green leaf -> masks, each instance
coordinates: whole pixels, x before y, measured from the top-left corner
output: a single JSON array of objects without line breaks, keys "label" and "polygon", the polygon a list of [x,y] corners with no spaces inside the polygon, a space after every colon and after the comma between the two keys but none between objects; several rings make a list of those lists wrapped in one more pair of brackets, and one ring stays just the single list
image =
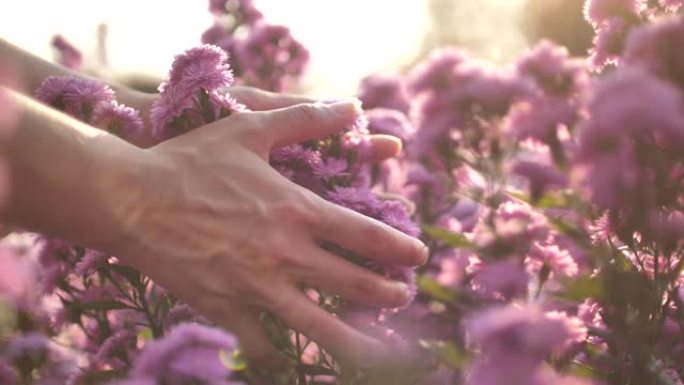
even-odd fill
[{"label": "green leaf", "polygon": [[578,278],[566,281],[563,288],[560,293],[557,294],[558,297],[564,299],[578,302],[582,302],[587,299],[604,300],[606,296],[603,280],[599,277],[595,276],[584,276]]},{"label": "green leaf", "polygon": [[544,194],[542,197],[535,201],[528,194],[520,192],[513,191],[509,191],[508,194],[513,197],[523,201],[535,207],[543,209],[566,209],[571,206],[571,202],[566,194],[556,192]]},{"label": "green leaf", "polygon": [[455,233],[440,227],[426,224],[422,226],[423,232],[432,238],[442,242],[446,245],[450,247],[459,248],[474,248],[473,244],[462,234]]},{"label": "green leaf", "polygon": [[438,358],[441,362],[454,369],[464,369],[468,362],[468,356],[466,351],[459,346],[451,342],[441,341],[422,341],[422,345]]},{"label": "green leaf", "polygon": [[266,334],[270,340],[279,351],[292,351],[292,345],[289,336],[289,329],[284,325],[276,317],[269,313],[262,313],[260,320]]},{"label": "green leaf", "polygon": [[234,372],[244,371],[247,370],[247,363],[239,351],[228,352],[224,350],[219,350],[219,357],[222,364],[227,368]]},{"label": "green leaf", "polygon": [[152,329],[148,327],[144,327],[138,334],[138,338],[143,340],[146,341],[150,341],[154,339],[154,337]]},{"label": "green leaf", "polygon": [[449,303],[454,302],[458,298],[458,294],[453,290],[441,284],[432,278],[426,275],[421,275],[416,278],[416,283],[418,288],[420,292],[434,299],[445,303]]}]

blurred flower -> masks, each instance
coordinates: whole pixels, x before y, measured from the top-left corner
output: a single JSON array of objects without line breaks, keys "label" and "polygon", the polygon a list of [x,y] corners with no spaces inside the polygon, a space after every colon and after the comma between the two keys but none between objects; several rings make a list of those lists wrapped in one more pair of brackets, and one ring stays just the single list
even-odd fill
[{"label": "blurred flower", "polygon": [[531,79],[546,93],[550,95],[563,96],[567,96],[574,92],[579,91],[581,86],[585,85],[586,79],[585,69],[581,60],[570,58],[567,48],[556,45],[550,41],[544,40],[535,46],[519,58],[516,67],[517,71],[520,75]]},{"label": "blurred flower", "polygon": [[585,3],[584,13],[586,20],[595,25],[615,17],[630,18],[636,18],[643,9],[645,5],[645,0],[587,0]]},{"label": "blurred flower", "polygon": [[51,44],[57,51],[57,61],[65,67],[76,70],[80,69],[83,64],[83,58],[81,52],[61,35],[55,35],[52,40]]},{"label": "blurred flower", "polygon": [[[600,82],[595,90],[589,106],[590,118],[581,125],[579,136],[578,165],[585,170],[584,181],[590,190],[593,201],[605,209],[622,209],[631,214],[640,213],[645,214],[656,205],[662,205],[677,198],[665,193],[669,183],[667,157],[668,153],[681,153],[684,148],[684,105],[681,93],[669,84],[640,71],[624,69]],[[659,174],[663,175],[659,180],[654,179]],[[661,157],[652,157],[657,152]]]},{"label": "blurred flower", "polygon": [[361,80],[358,94],[358,98],[362,101],[364,110],[372,110],[378,108],[396,110],[404,114],[408,114],[410,106],[409,98],[403,78],[397,75],[391,75],[379,74],[365,77]]},{"label": "blurred flower", "polygon": [[133,366],[131,377],[137,380],[149,380],[155,383],[162,383],[170,385],[180,385],[193,382],[221,385],[238,385],[237,381],[230,380],[231,370],[222,360],[221,355],[225,353],[229,358],[237,348],[237,342],[234,337],[219,329],[193,324],[183,324],[178,326],[165,338],[148,343],[143,350]]},{"label": "blurred flower", "polygon": [[402,141],[406,142],[414,132],[414,129],[406,116],[402,113],[396,110],[383,108],[377,108],[366,111],[366,115],[368,120],[368,129],[371,134],[380,134],[391,135],[401,139]]},{"label": "blurred flower", "polygon": [[680,50],[672,49],[672,47],[679,47],[684,45],[684,17],[679,16],[659,21],[636,29],[629,35],[624,52],[624,62],[634,66],[638,66],[684,89],[684,54]]},{"label": "blurred flower", "polygon": [[249,84],[272,91],[282,91],[288,88],[292,82],[303,74],[309,61],[309,52],[303,45],[292,36],[290,31],[287,27],[263,23],[259,23],[253,27],[245,40],[238,46],[238,57],[240,61],[240,66],[244,72],[244,78]]}]

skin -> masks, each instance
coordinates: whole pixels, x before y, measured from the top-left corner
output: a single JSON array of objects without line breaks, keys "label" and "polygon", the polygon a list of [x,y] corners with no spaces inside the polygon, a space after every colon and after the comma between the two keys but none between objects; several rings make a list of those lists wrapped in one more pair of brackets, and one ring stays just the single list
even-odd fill
[{"label": "skin", "polygon": [[[266,338],[258,320],[260,312],[268,310],[345,362],[367,365],[385,359],[385,347],[314,305],[298,288],[303,284],[336,293],[353,302],[377,307],[396,307],[407,303],[407,286],[386,279],[323,250],[317,243],[325,240],[382,263],[412,266],[424,263],[428,254],[424,244],[382,223],[326,201],[279,175],[268,163],[268,152],[274,147],[325,137],[353,123],[360,111],[357,103],[345,101],[327,105],[296,96],[275,94],[248,88],[231,88],[230,93],[255,111],[236,114],[150,148],[140,148],[55,111],[16,91],[0,87],[13,106],[17,117],[14,127],[0,127],[15,133],[2,143],[10,169],[10,200],[1,218],[6,222],[110,253],[149,276],[214,322],[236,333],[248,358],[268,366],[280,366],[283,360]],[[31,68],[24,82],[33,89],[46,75],[67,73],[0,41],[0,57],[11,57],[21,64],[15,68]],[[114,86],[121,101],[140,109],[145,116],[155,97]],[[395,155],[401,147],[398,139],[376,135],[372,140],[376,160]]]}]

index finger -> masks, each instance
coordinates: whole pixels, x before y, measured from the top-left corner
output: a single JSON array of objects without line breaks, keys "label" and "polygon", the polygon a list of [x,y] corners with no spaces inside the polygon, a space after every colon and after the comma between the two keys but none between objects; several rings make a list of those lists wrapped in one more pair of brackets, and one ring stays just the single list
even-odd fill
[{"label": "index finger", "polygon": [[314,233],[319,239],[331,242],[345,249],[364,257],[386,265],[398,265],[411,266],[422,265],[427,261],[428,255],[427,247],[419,240],[403,233],[379,221],[333,203],[325,202],[322,215],[327,218],[324,226],[318,229]]},{"label": "index finger", "polygon": [[289,107],[300,104],[309,103],[315,103],[317,100],[307,97],[293,94],[277,93],[267,91],[251,87],[241,86],[234,86],[225,90],[241,103],[245,104],[250,110],[257,111],[265,111]]}]

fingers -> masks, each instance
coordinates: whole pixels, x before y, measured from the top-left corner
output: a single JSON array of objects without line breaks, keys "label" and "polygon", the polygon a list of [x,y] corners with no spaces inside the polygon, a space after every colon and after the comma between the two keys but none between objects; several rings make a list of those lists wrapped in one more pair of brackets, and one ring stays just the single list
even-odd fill
[{"label": "fingers", "polygon": [[323,348],[335,356],[340,362],[368,365],[380,362],[387,354],[386,348],[380,342],[361,333],[334,316],[330,314],[313,303],[294,287],[279,289],[277,302],[272,304],[271,309],[276,315],[292,328],[302,333],[319,344]]},{"label": "fingers", "polygon": [[314,232],[319,239],[328,241],[366,258],[388,265],[396,265],[413,266],[425,264],[428,257],[427,248],[422,242],[403,233],[381,222],[340,206],[324,201],[321,215],[327,218],[326,225]]},{"label": "fingers", "polygon": [[248,361],[256,363],[263,367],[276,370],[284,368],[287,364],[287,360],[275,349],[263,330],[259,318],[258,311],[247,306],[241,305],[237,305],[222,298],[217,298],[205,302],[201,310],[213,321],[229,330],[238,338],[243,355]]},{"label": "fingers", "polygon": [[312,245],[312,246],[301,251],[311,258],[312,263],[308,267],[307,271],[300,278],[304,283],[330,293],[338,294],[347,300],[357,304],[378,307],[394,308],[406,305],[410,298],[407,285],[403,283],[389,280],[365,268],[361,267]]},{"label": "fingers", "polygon": [[316,103],[314,99],[298,95],[277,93],[270,92],[251,87],[239,86],[235,86],[226,90],[228,93],[240,102],[244,104],[250,109],[254,111],[265,111],[289,107],[300,104],[307,103]]},{"label": "fingers", "polygon": [[250,116],[259,120],[259,126],[269,144],[276,147],[303,142],[308,140],[324,138],[353,124],[361,112],[360,106],[356,102],[347,101],[330,104],[300,104],[295,106],[270,111],[254,112],[245,112]]},{"label": "fingers", "polygon": [[231,327],[233,332],[239,339],[241,348],[246,359],[251,362],[256,363],[260,366],[272,369],[282,369],[286,367],[287,361],[284,356],[277,352],[273,345],[264,332],[260,322],[258,314],[252,310],[246,310],[240,315],[240,319]]},{"label": "fingers", "polygon": [[396,137],[388,135],[372,135],[370,139],[371,145],[371,157],[373,162],[379,162],[396,156],[402,151],[402,143],[400,139]]}]

